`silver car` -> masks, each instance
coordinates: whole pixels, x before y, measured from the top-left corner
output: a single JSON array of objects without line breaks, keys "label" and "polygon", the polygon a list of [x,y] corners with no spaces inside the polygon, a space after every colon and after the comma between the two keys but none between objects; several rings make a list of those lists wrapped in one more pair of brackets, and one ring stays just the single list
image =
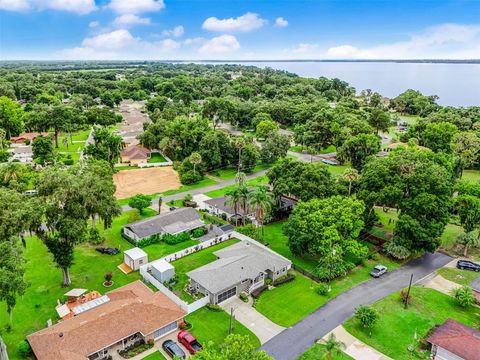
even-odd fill
[{"label": "silver car", "polygon": [[376,265],[372,271],[370,273],[371,276],[375,278],[377,278],[381,276],[386,273],[388,269],[385,266],[381,265]]}]

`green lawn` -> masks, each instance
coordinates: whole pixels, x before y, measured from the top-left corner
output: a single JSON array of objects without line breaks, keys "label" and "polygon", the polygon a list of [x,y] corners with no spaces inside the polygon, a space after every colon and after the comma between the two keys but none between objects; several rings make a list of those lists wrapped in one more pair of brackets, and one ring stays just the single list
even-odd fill
[{"label": "green lawn", "polygon": [[223,248],[230,246],[239,241],[238,239],[232,239],[226,241],[194,253],[174,261],[171,263],[175,268],[175,273],[178,278],[177,282],[174,287],[174,292],[183,300],[189,302],[193,301],[192,296],[183,290],[188,281],[186,273],[207,264],[216,260],[218,258],[212,253]]},{"label": "green lawn", "polygon": [[455,268],[450,268],[444,267],[437,270],[437,273],[446,279],[452,281],[461,285],[465,285],[470,286],[471,282],[475,279],[480,276],[480,274],[476,272],[466,270],[462,270]]},{"label": "green lawn", "polygon": [[[229,180],[235,178],[238,172],[237,168],[227,168],[225,169],[217,169],[212,171],[211,174],[216,177],[220,178],[222,180]],[[247,173],[253,173],[261,171],[269,168],[273,165],[271,164],[265,164],[261,162],[259,162],[252,170]]]},{"label": "green lawn", "polygon": [[[112,256],[104,255],[95,251],[96,246],[85,244],[76,247],[74,255],[74,263],[71,270],[72,285],[66,288],[61,287],[62,276],[60,271],[53,262],[51,256],[42,242],[37,237],[28,237],[24,254],[27,261],[25,278],[30,284],[24,296],[17,297],[17,304],[13,315],[12,330],[8,332],[3,330],[6,323],[6,311],[4,303],[0,303],[0,326],[2,330],[2,336],[8,346],[10,358],[14,360],[21,358],[16,352],[18,343],[28,335],[45,327],[48,319],[57,320],[55,306],[58,299],[63,299],[63,294],[72,288],[81,287],[90,290],[98,290],[101,294],[141,278],[139,272],[134,272],[128,275],[123,274],[117,267],[123,260],[123,254]],[[132,221],[154,215],[156,212],[150,209],[146,209],[140,218],[136,210],[124,213],[114,220],[111,228],[104,231],[99,223],[99,230],[105,238],[105,242],[97,246],[108,247],[117,247],[124,251],[134,246],[121,237],[120,230],[122,226]],[[149,246],[144,249],[152,260],[167,254],[175,252],[199,242],[193,240],[176,245],[158,244]],[[108,289],[103,286],[104,276],[108,272],[112,272],[114,285]]]},{"label": "green lawn", "polygon": [[480,170],[464,170],[463,173],[462,180],[467,180],[471,181],[478,182],[480,181]]},{"label": "green lawn", "polygon": [[465,309],[458,306],[453,298],[432,289],[426,288],[412,287],[413,303],[406,311],[403,307],[399,294],[395,293],[381,300],[373,305],[379,315],[379,319],[372,329],[371,334],[361,326],[354,317],[345,322],[344,326],[352,335],[383,353],[395,359],[402,360],[412,359],[412,355],[408,350],[408,346],[414,342],[414,333],[417,332],[418,339],[416,345],[420,339],[424,338],[433,326],[442,324],[446,319],[451,318],[469,326],[475,327],[480,320],[479,311],[473,307]]},{"label": "green lawn", "polygon": [[[314,154],[325,154],[329,153],[334,152],[336,151],[336,147],[334,145],[330,145],[329,147],[323,148],[318,151],[315,151]],[[303,147],[300,145],[295,145],[297,146],[293,146],[288,150],[295,152],[299,152],[299,153],[303,151]]]},{"label": "green lawn", "polygon": [[[212,198],[221,197],[221,196],[225,196],[226,193],[233,189],[237,185],[230,185],[219,189],[207,192],[204,194]],[[260,176],[245,182],[250,186],[265,185],[268,181],[267,177],[265,176]]]},{"label": "green lawn", "polygon": [[[209,346],[218,347],[223,343],[229,332],[229,326],[230,316],[224,310],[216,312],[209,310],[204,307],[186,316],[186,320],[194,326],[189,330],[198,340],[205,347]],[[256,336],[248,329],[235,319],[233,322],[233,333],[243,335],[247,335],[249,338],[249,342],[256,348],[260,347],[260,342]]]},{"label": "green lawn", "polygon": [[142,360],[166,360],[166,358],[158,351],[155,352],[143,358]]},{"label": "green lawn", "polygon": [[150,159],[148,159],[148,163],[155,163],[164,162],[168,161],[159,153],[153,152],[152,151]]},{"label": "green lawn", "polygon": [[346,169],[350,167],[351,166],[345,165],[324,165],[327,166],[327,170],[335,177],[341,176],[345,171]]},{"label": "green lawn", "polygon": [[[313,346],[303,354],[299,357],[298,356],[297,360],[319,360],[325,358],[327,358],[327,352],[325,348],[325,345],[320,344],[316,344]],[[331,359],[334,360],[353,360],[353,358],[343,352],[338,353],[334,352],[332,355]]]}]

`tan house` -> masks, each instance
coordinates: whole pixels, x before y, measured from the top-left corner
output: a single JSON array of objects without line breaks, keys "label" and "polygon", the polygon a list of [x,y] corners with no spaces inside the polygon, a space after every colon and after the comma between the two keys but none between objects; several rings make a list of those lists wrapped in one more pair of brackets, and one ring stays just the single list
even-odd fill
[{"label": "tan house", "polygon": [[151,151],[141,146],[135,145],[136,146],[131,146],[124,148],[121,152],[121,163],[128,163],[132,165],[144,164],[147,163],[151,156]]},{"label": "tan house", "polygon": [[176,330],[186,314],[181,308],[161,292],[154,292],[139,280],[107,293],[105,301],[95,304],[78,315],[35,333],[27,337],[37,360],[87,360],[104,359],[117,354],[117,350],[121,350],[139,340],[154,341]]}]

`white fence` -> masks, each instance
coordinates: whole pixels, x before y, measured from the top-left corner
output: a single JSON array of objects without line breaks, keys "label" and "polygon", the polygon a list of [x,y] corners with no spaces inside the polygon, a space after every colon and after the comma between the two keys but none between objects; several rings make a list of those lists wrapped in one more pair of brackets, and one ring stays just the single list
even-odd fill
[{"label": "white fence", "polygon": [[194,302],[189,304],[182,300],[170,290],[149,273],[149,264],[145,264],[140,269],[140,273],[143,277],[144,281],[153,285],[160,291],[178,305],[185,311],[189,314],[201,308],[209,303],[209,296],[205,296],[205,297]]},{"label": "white fence", "polygon": [[172,160],[166,156],[162,154],[157,150],[152,150],[152,153],[158,153],[162,155],[166,160],[165,162],[149,163],[148,162],[146,163],[138,164],[139,169],[140,168],[157,167],[172,166],[173,164]]},{"label": "white fence", "polygon": [[218,237],[198,244],[177,252],[166,256],[161,258],[162,259],[170,263],[171,262],[201,250],[220,243],[225,241],[231,238],[233,233],[228,234],[224,235]]},{"label": "white fence", "polygon": [[0,335],[0,360],[9,360],[9,358],[7,352],[5,343],[4,342]]}]

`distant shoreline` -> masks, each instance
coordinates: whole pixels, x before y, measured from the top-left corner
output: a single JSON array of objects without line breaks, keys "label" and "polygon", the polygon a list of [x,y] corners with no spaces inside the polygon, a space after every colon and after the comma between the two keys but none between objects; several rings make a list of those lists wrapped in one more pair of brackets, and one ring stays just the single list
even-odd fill
[{"label": "distant shoreline", "polygon": [[197,60],[180,60],[171,59],[167,60],[0,60],[0,64],[33,63],[69,63],[87,63],[110,64],[136,64],[173,63],[258,63],[296,63],[368,63],[417,63],[440,64],[480,64],[480,59],[462,60],[436,59],[350,59],[288,59],[274,60],[270,59],[258,60],[237,60],[233,59],[229,60],[211,60],[207,59]]}]

